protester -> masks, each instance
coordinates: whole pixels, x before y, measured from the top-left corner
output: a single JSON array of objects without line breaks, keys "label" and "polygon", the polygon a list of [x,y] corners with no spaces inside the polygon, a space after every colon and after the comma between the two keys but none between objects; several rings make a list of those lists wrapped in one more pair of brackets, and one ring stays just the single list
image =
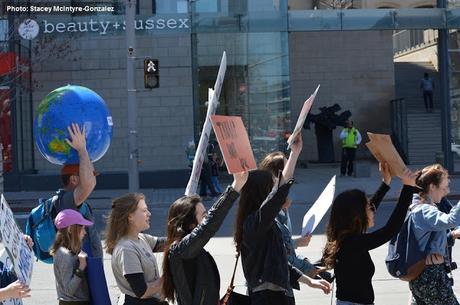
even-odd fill
[{"label": "protester", "polygon": [[438,204],[449,192],[449,185],[448,172],[438,164],[426,167],[417,174],[416,184],[421,190],[413,196],[413,205],[411,212],[413,216],[414,226],[414,234],[420,249],[428,249],[425,270],[414,280],[409,282],[409,287],[412,293],[412,305],[439,304],[451,305],[454,304],[459,304],[455,295],[445,267],[447,252],[447,237],[446,230],[460,225],[460,205],[454,206],[449,213],[445,213],[439,210]]},{"label": "protester", "polygon": [[113,200],[111,212],[107,220],[106,237],[106,249],[107,253],[112,255],[111,261],[112,269],[117,285],[125,297],[123,305],[150,305],[167,304],[161,300],[160,292],[162,283],[160,277],[157,263],[154,252],[162,252],[166,238],[156,237],[142,233],[150,227],[150,213],[143,194],[135,193],[129,193]]},{"label": "protester", "polygon": [[246,182],[249,173],[234,174],[234,180],[232,185],[228,187],[207,213],[199,196],[184,196],[176,200],[169,209],[167,227],[168,235],[164,253],[163,270],[163,285],[162,292],[166,299],[172,302],[176,300],[179,305],[199,304],[204,305],[215,305],[219,303],[220,277],[216,264],[212,256],[203,248],[219,229],[225,217],[235,201],[239,197],[239,193]]},{"label": "protester", "polygon": [[90,295],[86,276],[87,254],[82,249],[82,242],[86,234],[85,227],[92,226],[92,222],[87,220],[77,211],[70,209],[65,209],[58,213],[55,219],[55,225],[58,230],[55,241],[50,250],[50,254],[54,256],[54,262],[53,266],[56,282],[56,287],[59,301],[59,305],[89,305]]},{"label": "protester", "polygon": [[236,244],[237,251],[241,253],[243,270],[247,283],[252,305],[267,304],[281,305],[286,304],[295,304],[292,288],[299,289],[299,281],[312,287],[321,289],[326,293],[330,293],[330,284],[324,280],[313,280],[288,263],[286,251],[281,232],[275,224],[275,219],[286,201],[290,187],[293,183],[293,174],[297,160],[302,148],[302,139],[300,134],[291,147],[292,151],[279,181],[274,181],[273,176],[270,172],[263,170],[257,170],[250,172],[247,182],[241,192],[241,196],[237,214],[234,240]]},{"label": "protester", "polygon": [[[289,212],[289,207],[293,201],[289,198],[287,198],[285,203],[276,217],[275,222],[282,234],[288,257],[288,262],[293,266],[298,269],[304,274],[314,279],[322,269],[316,267],[310,262],[308,258],[296,253],[295,249],[299,247],[307,247],[311,239],[311,235],[303,236],[296,238],[292,238],[292,227]],[[284,168],[287,160],[283,152],[277,151],[269,154],[263,159],[259,165],[259,169],[270,171],[273,176],[277,178]]]},{"label": "protester", "polygon": [[428,73],[424,73],[424,77],[422,79],[420,83],[420,88],[423,92],[423,96],[426,112],[432,112],[433,110],[433,100],[434,82],[432,78],[430,77]]},{"label": "protester", "polygon": [[[356,304],[374,304],[374,293],[372,283],[372,277],[375,271],[374,265],[368,251],[383,245],[399,232],[405,218],[414,191],[415,175],[407,168],[401,178],[404,185],[397,204],[391,216],[384,227],[371,233],[367,233],[368,228],[374,227],[374,214],[376,209],[374,205],[382,199],[369,201],[363,191],[356,189],[344,191],[335,198],[332,207],[329,222],[327,226],[327,242],[323,254],[323,260],[328,268],[334,269],[337,286],[337,305]],[[378,192],[384,190],[385,186],[382,185]],[[387,170],[385,164],[382,173]]]},{"label": "protester", "polygon": [[[80,164],[64,165],[61,170],[61,178],[65,189],[57,191],[58,199],[55,204],[57,212],[66,209],[70,209],[79,210],[82,215],[87,219],[94,222],[91,207],[86,201],[96,185],[96,173],[90,160],[86,147],[86,131],[84,126],[82,131],[77,124],[72,124],[68,129],[70,136],[70,140],[65,139],[69,145],[78,152]],[[84,241],[84,247],[87,252],[91,251],[90,256],[99,257],[103,256],[101,241],[99,235],[95,226],[90,226],[87,230],[87,236]]]},{"label": "protester", "polygon": [[203,199],[207,199],[207,189],[211,190],[210,191],[210,195],[211,197],[215,197],[219,196],[219,194],[216,190],[213,183],[212,182],[212,173],[211,164],[208,158],[206,156],[203,161],[200,177],[200,189],[199,194]]},{"label": "protester", "polygon": [[347,175],[352,177],[354,170],[354,163],[356,152],[357,147],[361,142],[362,138],[360,133],[353,125],[353,121],[349,120],[346,123],[346,128],[343,129],[340,134],[340,138],[342,141],[342,149],[341,172],[341,176]]}]

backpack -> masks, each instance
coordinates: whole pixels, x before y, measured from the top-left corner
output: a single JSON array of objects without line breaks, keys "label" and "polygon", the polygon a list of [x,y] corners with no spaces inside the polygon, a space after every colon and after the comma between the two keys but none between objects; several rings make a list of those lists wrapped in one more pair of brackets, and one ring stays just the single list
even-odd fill
[{"label": "backpack", "polygon": [[55,202],[60,199],[60,194],[56,194],[55,196],[46,200],[42,198],[39,199],[39,205],[32,210],[26,222],[26,234],[30,236],[34,242],[33,251],[37,259],[48,264],[53,264],[53,258],[50,254],[49,251],[54,242],[56,234],[56,228],[54,224],[54,219],[57,214]]},{"label": "backpack", "polygon": [[434,236],[433,233],[428,232],[425,234],[431,234],[425,249],[421,249],[415,236],[413,229],[414,224],[412,215],[409,211],[399,233],[391,239],[389,243],[387,256],[385,261],[388,272],[394,277],[398,278],[405,281],[411,281],[417,278],[425,269],[425,261],[429,250],[429,246]]}]

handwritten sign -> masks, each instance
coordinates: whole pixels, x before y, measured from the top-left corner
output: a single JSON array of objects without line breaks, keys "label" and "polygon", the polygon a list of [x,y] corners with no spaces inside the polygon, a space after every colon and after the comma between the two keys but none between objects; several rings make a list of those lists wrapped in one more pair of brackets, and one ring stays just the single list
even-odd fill
[{"label": "handwritten sign", "polygon": [[381,134],[374,134],[367,132],[368,136],[370,140],[366,145],[375,158],[380,162],[386,162],[389,166],[391,176],[401,176],[406,168],[406,166],[404,162],[395,148],[393,144],[389,135]]},{"label": "handwritten sign", "polygon": [[336,175],[330,181],[313,205],[307,212],[304,216],[302,226],[302,236],[304,236],[312,233],[318,225],[332,204],[334,199],[336,182]]},{"label": "handwritten sign", "polygon": [[320,85],[318,85],[316,89],[312,95],[305,101],[300,113],[295,127],[293,132],[287,141],[288,145],[288,149],[290,148],[293,143],[294,140],[300,132],[303,126],[307,116],[311,108],[318,91],[320,87]]},{"label": "handwritten sign", "polygon": [[203,127],[199,142],[194,159],[193,164],[192,172],[185,191],[185,195],[187,196],[195,194],[197,189],[202,167],[203,162],[206,155],[206,151],[209,141],[210,135],[212,128],[210,120],[210,116],[215,113],[218,105],[218,100],[220,95],[223,82],[225,76],[227,61],[226,56],[226,52],[223,52],[223,54],[214,88],[215,90],[209,89],[208,94],[208,106],[206,118]]},{"label": "handwritten sign", "polygon": [[33,253],[28,246],[24,239],[24,235],[18,227],[15,221],[13,214],[2,193],[1,197],[0,210],[0,242],[4,245],[5,249],[13,264],[14,270],[19,280],[25,284],[30,285],[33,266]]},{"label": "handwritten sign", "polygon": [[230,174],[248,171],[252,169],[256,169],[257,167],[247,133],[241,118],[236,116],[228,116],[212,115],[211,118],[213,128],[223,155],[228,171]]}]

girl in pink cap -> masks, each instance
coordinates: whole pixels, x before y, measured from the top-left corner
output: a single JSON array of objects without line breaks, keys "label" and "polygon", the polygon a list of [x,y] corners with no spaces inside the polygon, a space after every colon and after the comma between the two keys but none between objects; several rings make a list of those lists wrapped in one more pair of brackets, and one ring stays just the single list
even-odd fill
[{"label": "girl in pink cap", "polygon": [[56,287],[59,301],[59,305],[89,305],[89,291],[86,278],[87,254],[81,250],[82,241],[86,234],[85,228],[94,224],[87,220],[77,211],[69,209],[64,209],[55,217],[55,225],[58,230],[55,241],[49,252],[54,256],[54,272],[56,280]]}]

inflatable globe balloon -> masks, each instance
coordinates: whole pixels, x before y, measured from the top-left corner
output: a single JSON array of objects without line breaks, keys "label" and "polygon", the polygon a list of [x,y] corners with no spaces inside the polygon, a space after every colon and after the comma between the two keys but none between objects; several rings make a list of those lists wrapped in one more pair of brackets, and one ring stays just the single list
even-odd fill
[{"label": "inflatable globe balloon", "polygon": [[78,124],[82,130],[84,126],[86,130],[86,140],[87,148],[91,161],[95,162],[101,158],[105,154],[109,147],[111,142],[113,125],[112,118],[104,101],[98,94],[91,90],[81,86],[68,85],[52,91],[42,100],[38,107],[34,123],[34,134],[36,144],[41,154],[50,162],[59,165],[79,163],[78,153],[67,143],[65,139],[70,139],[69,133],[67,127],[74,123]]}]

